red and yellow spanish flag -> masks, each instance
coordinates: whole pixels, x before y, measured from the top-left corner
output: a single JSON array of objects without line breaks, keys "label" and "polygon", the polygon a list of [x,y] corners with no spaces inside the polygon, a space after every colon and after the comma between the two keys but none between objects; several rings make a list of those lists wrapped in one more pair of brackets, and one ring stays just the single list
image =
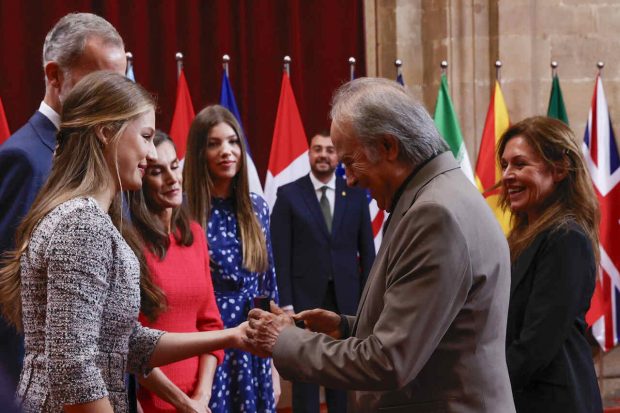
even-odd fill
[{"label": "red and yellow spanish flag", "polygon": [[509,126],[509,116],[502,92],[499,84],[496,80],[493,94],[492,94],[485,122],[479,153],[476,164],[475,175],[476,184],[499,221],[505,234],[509,233],[510,225],[510,212],[504,213],[498,205],[500,188],[492,189],[501,180],[501,169],[495,157],[497,143],[502,135]]}]

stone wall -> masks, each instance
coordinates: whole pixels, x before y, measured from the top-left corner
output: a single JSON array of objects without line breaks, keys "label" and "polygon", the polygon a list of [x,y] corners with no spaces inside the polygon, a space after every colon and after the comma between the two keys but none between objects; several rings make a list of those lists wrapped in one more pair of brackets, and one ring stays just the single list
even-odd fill
[{"label": "stone wall", "polygon": [[499,58],[503,63],[500,79],[512,123],[527,117],[546,113],[551,83],[550,61],[555,60],[559,63],[558,72],[570,122],[578,138],[582,139],[593,92],[597,61],[604,60],[603,79],[612,119],[616,125],[620,120],[620,0],[366,0],[367,56],[367,74],[395,78],[394,60],[399,57],[403,62],[403,74],[408,87],[433,112],[440,76],[439,63],[444,59],[449,61],[448,78],[452,96],[471,160],[475,163],[489,100],[491,86],[495,78],[494,62]]}]

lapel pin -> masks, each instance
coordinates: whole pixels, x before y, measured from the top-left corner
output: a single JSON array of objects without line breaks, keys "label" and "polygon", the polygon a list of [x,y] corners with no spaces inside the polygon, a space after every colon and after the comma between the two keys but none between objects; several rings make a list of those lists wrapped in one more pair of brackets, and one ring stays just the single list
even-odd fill
[{"label": "lapel pin", "polygon": [[344,196],[346,196],[346,191],[342,191],[341,195]]}]

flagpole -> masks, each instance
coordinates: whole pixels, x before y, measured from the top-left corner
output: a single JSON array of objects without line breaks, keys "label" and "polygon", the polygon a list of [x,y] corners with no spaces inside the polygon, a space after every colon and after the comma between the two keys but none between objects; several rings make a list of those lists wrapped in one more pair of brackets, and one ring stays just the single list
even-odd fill
[{"label": "flagpole", "polygon": [[183,69],[183,59],[184,57],[182,53],[181,52],[177,52],[175,55],[175,57],[177,65],[177,77],[180,77],[182,69]]},{"label": "flagpole", "polygon": [[496,60],[495,64],[496,72],[496,81],[499,83],[501,83],[500,71],[501,71],[502,64],[501,60]]},{"label": "flagpole", "polygon": [[603,61],[598,61],[597,63],[598,73],[599,77],[600,77],[602,73],[602,69],[604,68],[605,64]]},{"label": "flagpole", "polygon": [[225,54],[222,57],[223,70],[225,71],[227,77],[228,75],[229,77],[229,65],[230,59],[229,55]]},{"label": "flagpole", "polygon": [[290,78],[290,64],[292,60],[290,56],[286,55],[283,59],[283,66],[284,70],[289,78]]},{"label": "flagpole", "polygon": [[354,57],[350,57],[348,60],[348,61],[350,68],[350,80],[354,80],[355,78],[355,70],[356,60]]},{"label": "flagpole", "polygon": [[556,76],[557,74],[558,62],[556,61],[552,61],[550,65],[552,70],[552,78]]},{"label": "flagpole", "polygon": [[396,69],[396,76],[397,78],[402,75],[402,61],[401,59],[397,59],[394,61],[394,65]]},{"label": "flagpole", "polygon": [[128,66],[129,68],[129,65],[133,65],[133,54],[130,52],[126,52],[127,67]]}]

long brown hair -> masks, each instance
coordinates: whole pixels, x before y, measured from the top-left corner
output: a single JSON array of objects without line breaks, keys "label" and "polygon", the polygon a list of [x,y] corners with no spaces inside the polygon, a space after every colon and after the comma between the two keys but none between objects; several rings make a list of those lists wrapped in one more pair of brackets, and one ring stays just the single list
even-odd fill
[{"label": "long brown hair", "polygon": [[209,134],[212,128],[221,123],[226,123],[234,130],[238,138],[241,150],[239,171],[233,179],[233,194],[243,254],[243,267],[252,272],[265,272],[268,267],[268,257],[265,238],[258,220],[254,212],[249,193],[249,188],[245,141],[241,129],[234,115],[224,107],[219,105],[208,106],[198,113],[192,123],[188,137],[183,176],[183,185],[186,193],[191,216],[205,228],[211,209],[211,196],[213,188],[213,182],[206,158],[206,152]]},{"label": "long brown hair", "polygon": [[[84,77],[67,96],[62,108],[60,129],[57,135],[58,144],[56,149],[50,174],[16,233],[16,249],[6,254],[0,274],[0,303],[3,316],[21,330],[21,273],[20,258],[27,249],[31,235],[38,222],[57,206],[76,197],[88,196],[98,192],[103,184],[118,178],[113,177],[104,156],[104,146],[98,138],[97,133],[103,131],[113,149],[118,151],[118,142],[130,121],[155,108],[155,102],[152,96],[140,86],[119,74],[111,72],[96,72]],[[139,243],[130,227],[121,225],[121,197],[117,194],[109,209],[109,214],[115,226],[120,229],[128,243],[138,256],[142,269],[147,270],[140,252]]]},{"label": "long brown hair", "polygon": [[[553,192],[545,202],[544,211],[536,221],[530,224],[524,212],[512,213],[512,229],[508,237],[511,255],[513,261],[532,243],[538,234],[549,229],[556,230],[564,227],[567,223],[574,221],[583,229],[591,243],[598,264],[599,258],[598,230],[600,215],[599,206],[583,156],[571,129],[561,121],[546,117],[538,116],[525,119],[511,126],[498,141],[497,159],[501,164],[501,159],[507,144],[513,138],[522,136],[549,168],[559,168],[566,171],[566,177],[559,182]],[[506,189],[502,187],[499,204],[505,209],[510,207]]]},{"label": "long brown hair", "polygon": [[[155,217],[156,206],[149,195],[147,184],[143,182],[142,190],[128,192],[130,214],[132,223],[146,246],[160,261],[164,259],[170,244],[170,238],[167,229],[160,220]],[[154,282],[149,272],[141,281],[143,299],[141,309],[142,313],[151,321],[155,321],[160,314],[166,310],[167,306],[165,294],[158,285]],[[194,239],[190,225],[189,213],[183,204],[178,207],[174,208],[172,212],[170,229],[177,243],[184,246],[192,246]],[[153,141],[156,148],[164,142],[169,143],[176,148],[171,138],[164,132],[157,130]]]}]

